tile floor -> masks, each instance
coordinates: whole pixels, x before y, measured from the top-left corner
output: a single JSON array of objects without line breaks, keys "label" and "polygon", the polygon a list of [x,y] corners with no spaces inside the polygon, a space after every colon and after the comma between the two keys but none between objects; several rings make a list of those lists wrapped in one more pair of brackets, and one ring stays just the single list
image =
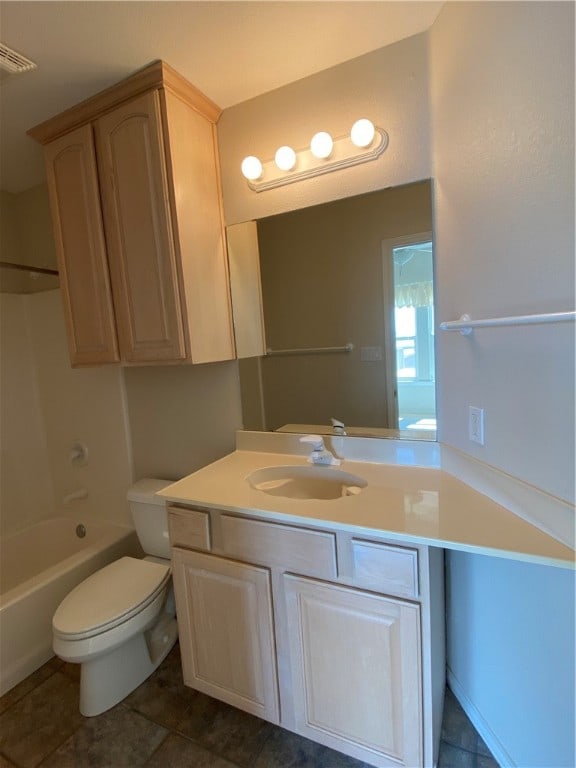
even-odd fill
[{"label": "tile floor", "polygon": [[[0,699],[0,768],[137,768],[145,766],[149,768],[369,768],[365,764],[288,732],[185,687],[181,681],[179,649],[177,645],[158,670],[122,703],[98,717],[84,719],[78,711],[79,666],[66,664],[57,659],[50,661]],[[499,768],[453,696],[447,688],[439,768]]]}]

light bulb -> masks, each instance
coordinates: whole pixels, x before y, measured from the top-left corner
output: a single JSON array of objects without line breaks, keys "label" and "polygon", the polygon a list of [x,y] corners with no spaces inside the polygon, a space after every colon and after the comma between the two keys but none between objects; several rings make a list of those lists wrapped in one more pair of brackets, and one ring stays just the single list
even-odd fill
[{"label": "light bulb", "polygon": [[333,146],[333,139],[329,133],[321,131],[315,134],[312,139],[310,145],[311,152],[317,159],[325,159],[329,157],[332,152]]},{"label": "light bulb", "polygon": [[261,161],[256,156],[247,156],[242,162],[241,167],[242,173],[247,180],[257,180],[262,176],[263,168]]},{"label": "light bulb", "polygon": [[353,124],[351,131],[351,140],[354,145],[362,148],[367,147],[372,143],[375,133],[375,128],[372,122],[367,119],[360,119]]},{"label": "light bulb", "polygon": [[275,162],[278,168],[284,171],[288,171],[293,169],[296,163],[296,153],[290,146],[282,146],[276,151],[275,158]]}]

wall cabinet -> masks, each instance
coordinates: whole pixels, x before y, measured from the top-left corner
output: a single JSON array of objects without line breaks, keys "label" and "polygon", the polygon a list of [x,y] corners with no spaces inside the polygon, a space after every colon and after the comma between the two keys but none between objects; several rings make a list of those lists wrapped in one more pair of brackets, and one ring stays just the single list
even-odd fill
[{"label": "wall cabinet", "polygon": [[128,363],[189,362],[200,363],[231,359],[235,356],[228,267],[223,221],[215,125],[221,110],[163,62],[156,62],[128,79],[28,132],[44,145],[47,175],[72,365],[87,365],[122,361]]},{"label": "wall cabinet", "polygon": [[345,531],[322,530],[261,520],[216,510],[196,510],[175,506],[170,508],[170,531],[184,679],[188,685],[320,743],[376,766],[433,766],[437,757],[445,682],[444,663],[443,551],[426,547],[403,547],[376,537],[364,541]]}]

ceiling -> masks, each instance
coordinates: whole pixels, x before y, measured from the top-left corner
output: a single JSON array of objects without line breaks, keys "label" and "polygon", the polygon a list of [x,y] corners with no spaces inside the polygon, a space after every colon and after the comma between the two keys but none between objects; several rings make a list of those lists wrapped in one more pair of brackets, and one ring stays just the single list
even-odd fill
[{"label": "ceiling", "polygon": [[0,190],[19,192],[44,181],[42,149],[25,134],[29,128],[111,85],[154,60],[164,59],[223,109],[322,70],[429,29],[444,2],[404,0],[370,2],[334,0],[320,2],[226,1],[195,2],[191,1],[147,0],[64,2],[16,0],[0,0],[0,41],[38,64],[37,70],[3,78],[0,82]]}]

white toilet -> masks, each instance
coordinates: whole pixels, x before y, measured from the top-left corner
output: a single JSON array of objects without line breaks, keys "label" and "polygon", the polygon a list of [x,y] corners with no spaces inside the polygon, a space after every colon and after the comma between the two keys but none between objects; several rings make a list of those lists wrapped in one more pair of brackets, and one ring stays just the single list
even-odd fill
[{"label": "white toilet", "polygon": [[128,498],[137,534],[146,556],[141,560],[126,556],[99,570],[73,589],[56,610],[53,619],[53,650],[64,661],[81,664],[80,711],[84,716],[95,716],[113,707],[143,682],[160,664],[174,645],[178,636],[171,573],[170,550],[167,515],[164,502],[153,494],[170,484],[167,480],[143,479],[129,489]]}]

